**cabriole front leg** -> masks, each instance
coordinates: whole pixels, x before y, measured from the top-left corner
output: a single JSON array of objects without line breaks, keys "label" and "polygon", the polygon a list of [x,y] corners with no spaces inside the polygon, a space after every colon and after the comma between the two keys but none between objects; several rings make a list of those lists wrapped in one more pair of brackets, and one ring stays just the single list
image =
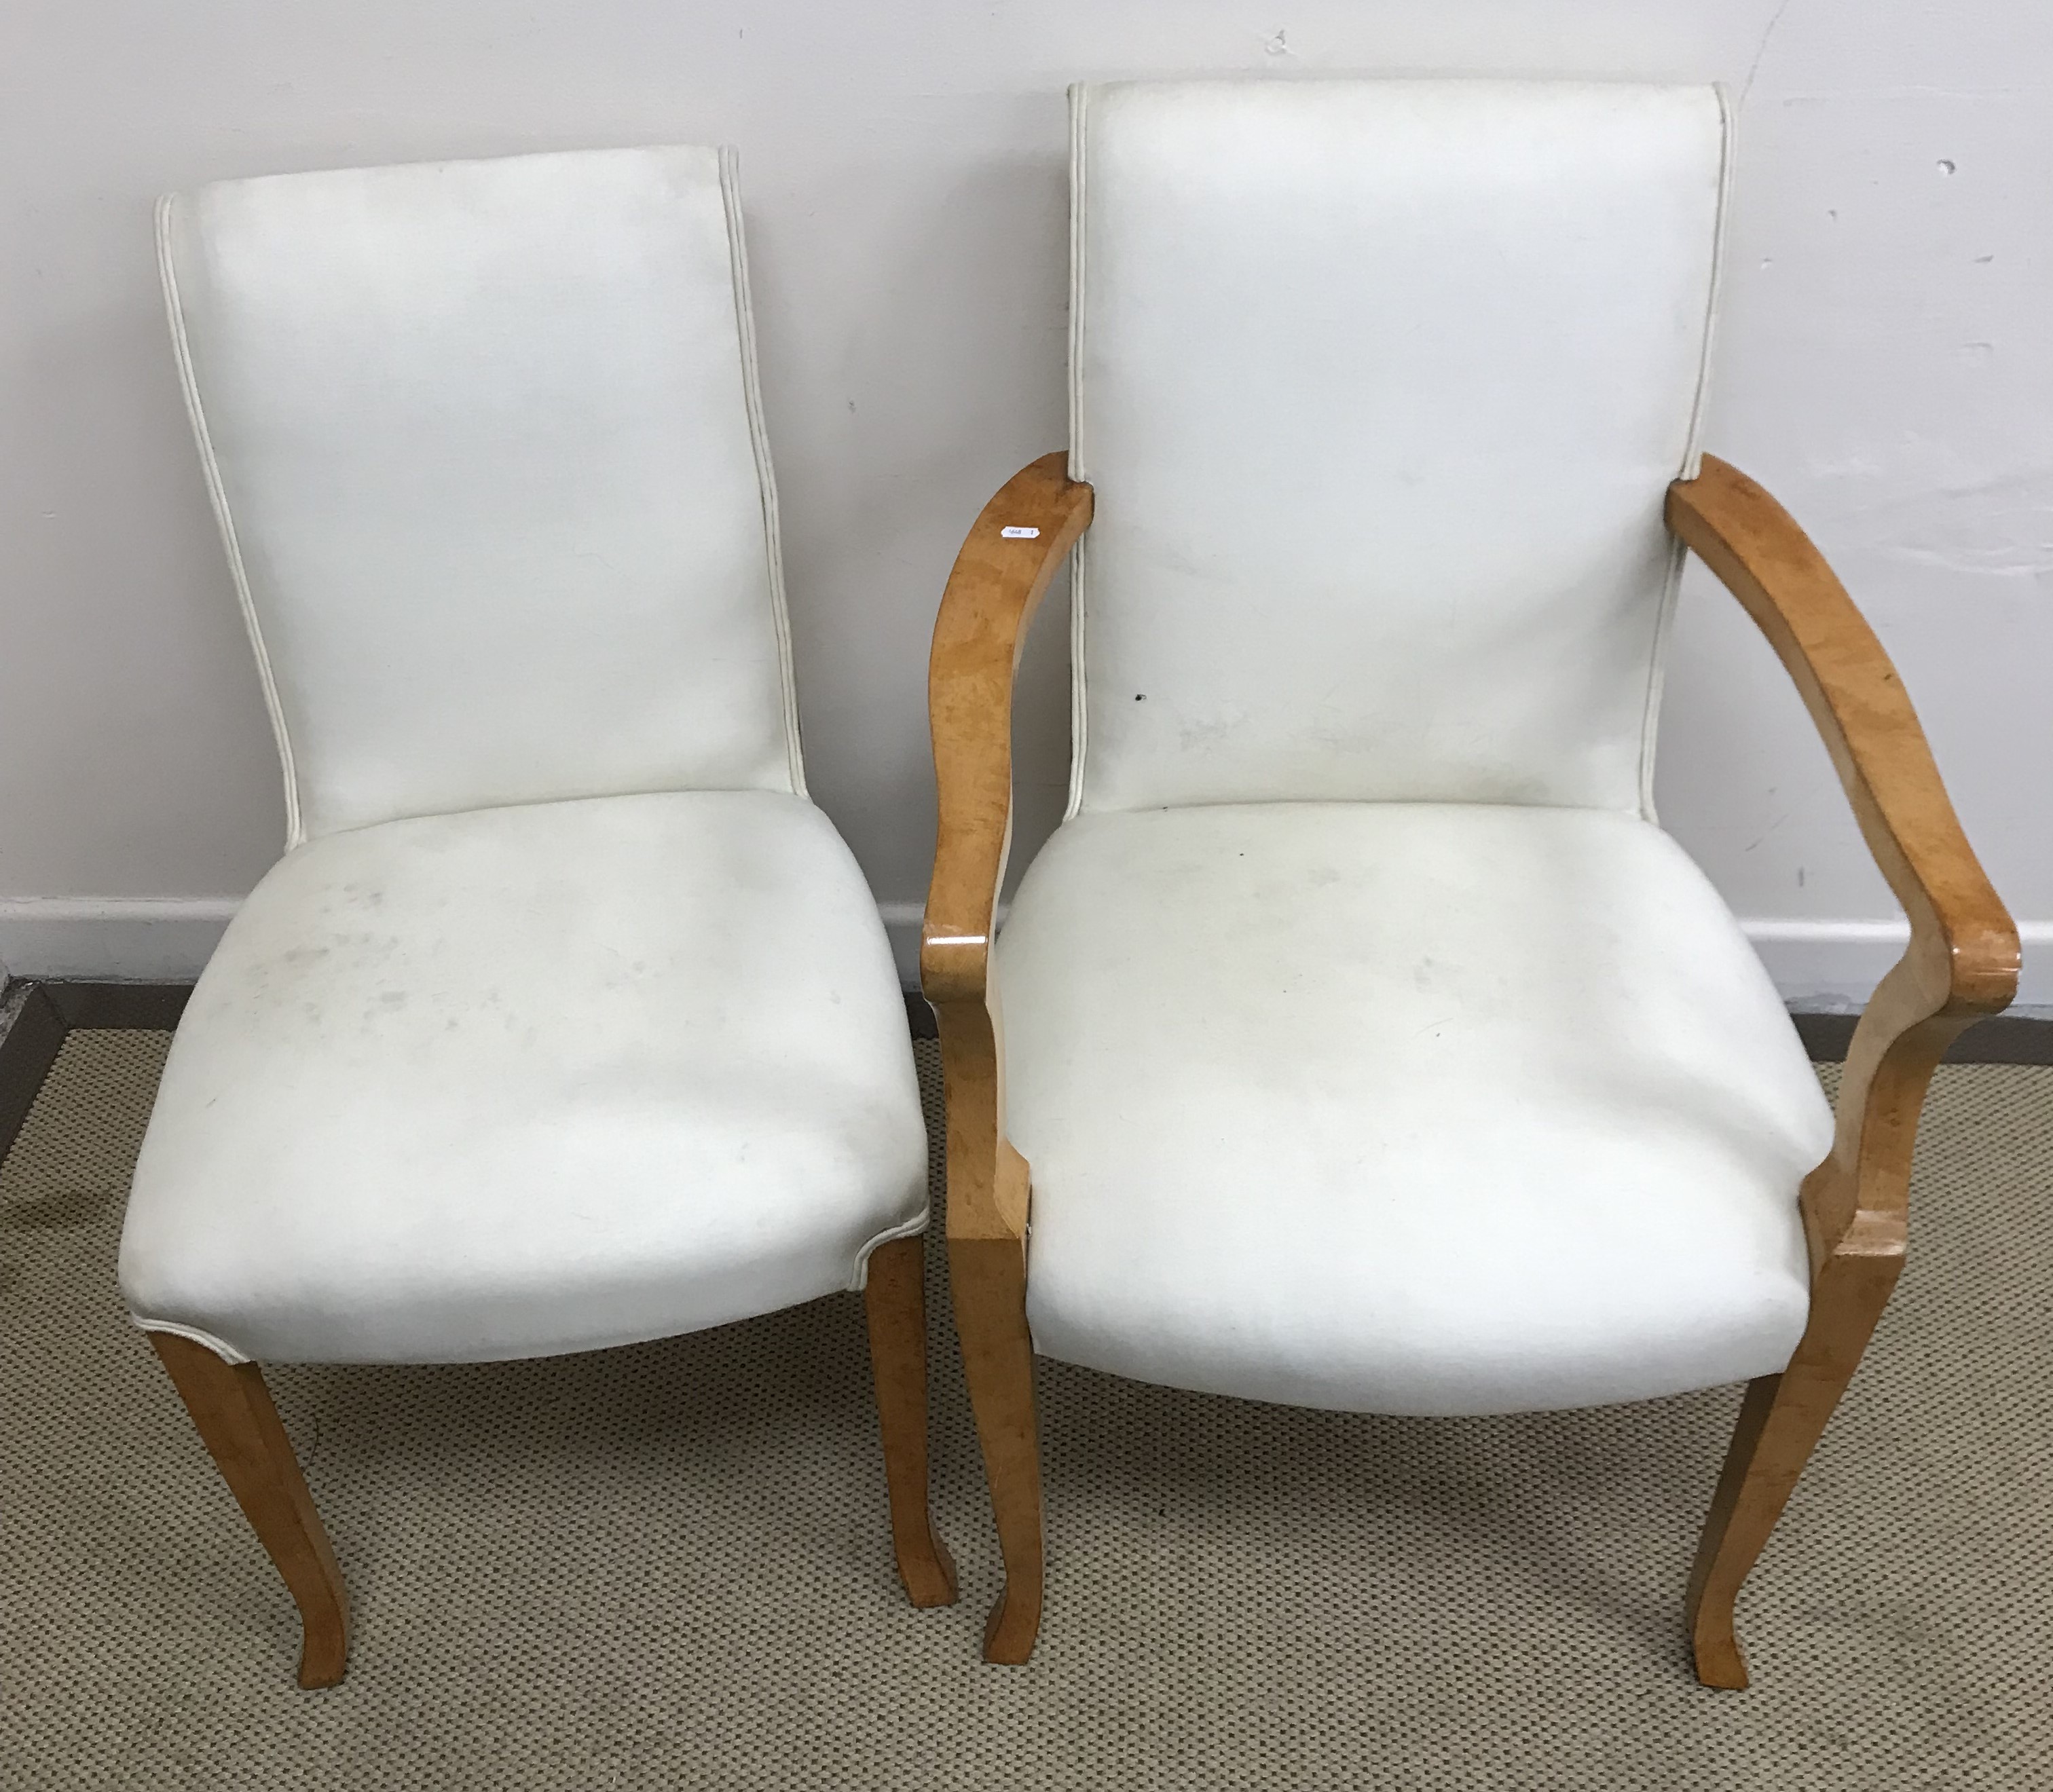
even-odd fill
[{"label": "cabriole front leg", "polygon": [[1786,1370],[1751,1382],[1704,1528],[1689,1586],[1686,1607],[1697,1678],[1707,1687],[1737,1690],[1749,1685],[1748,1669],[1734,1633],[1734,1606],[1738,1592],[1764,1548],[1859,1363],[1898,1278],[1904,1260],[1902,1229],[1878,1225],[1868,1239],[1829,1258],[1814,1282],[1811,1322]]},{"label": "cabriole front leg", "polygon": [[1027,1164],[1004,1136],[1001,1031],[987,998],[981,990],[968,1000],[936,1004],[940,1028],[947,1116],[947,1237],[957,1330],[1006,1574],[1005,1587],[987,1623],[983,1653],[987,1661],[1017,1665],[1029,1659],[1038,1633],[1043,1586],[1042,1508],[1034,1386],[1034,1356],[1026,1317],[1026,1234],[1030,1193]]},{"label": "cabriole front leg", "polygon": [[[992,1663],[1020,1665],[1030,1657],[1038,1635],[1043,1590],[1042,1505],[1034,1390],[1034,1356],[1026,1316],[1026,1255],[1023,1241],[1011,1237],[950,1236],[951,1278],[966,1378],[975,1416],[1006,1575],[1004,1587],[986,1623],[983,1659]],[[1026,1167],[1008,1146],[1003,1148],[1023,1182]]]},{"label": "cabriole front leg", "polygon": [[955,1567],[944,1543],[933,1526],[930,1508],[924,1238],[915,1237],[888,1241],[872,1252],[866,1272],[866,1306],[885,1467],[894,1548],[900,1575],[912,1604],[923,1609],[952,1604],[957,1595]]},{"label": "cabriole front leg", "polygon": [[301,1471],[258,1368],[254,1363],[230,1364],[204,1346],[179,1335],[152,1331],[148,1335],[214,1461],[298,1606],[303,1626],[298,1683],[308,1689],[334,1686],[344,1676],[348,1641],[348,1601],[342,1576]]}]

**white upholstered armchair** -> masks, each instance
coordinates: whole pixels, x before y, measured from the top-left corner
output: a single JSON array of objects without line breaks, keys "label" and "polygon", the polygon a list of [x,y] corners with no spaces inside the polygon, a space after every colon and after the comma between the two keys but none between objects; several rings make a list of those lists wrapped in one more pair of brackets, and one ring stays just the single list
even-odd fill
[{"label": "white upholstered armchair", "polygon": [[234,920],[185,1010],[137,1167],[120,1256],[121,1288],[302,1613],[302,1684],[340,1680],[347,1641],[343,1584],[257,1363],[449,1363],[544,1355],[665,1337],[866,1286],[897,1563],[916,1604],[952,1598],[952,1570],[928,1523],[921,1241],[926,1219],[924,1133],[898,985],[876,908],[852,855],[805,793],[733,167],[721,152],[685,147],[548,155],[231,182],[167,202],[159,214],[163,273],[194,428],[275,723],[289,799],[289,848]]},{"label": "white upholstered armchair", "polygon": [[[985,1654],[1021,1661],[1035,1639],[1043,1586],[1032,1354],[1185,1388],[1342,1410],[1434,1416],[1576,1406],[1749,1383],[1686,1602],[1698,1676],[1743,1686],[1733,1602],[1859,1357],[1902,1262],[1910,1148],[1926,1079],[1952,1035],[2014,991],[2016,934],[1962,837],[1906,697],[1880,646],[1806,537],[1764,491],[1698,449],[1729,155],[1729,120],[1712,89],[1492,82],[1309,81],[1106,86],[1074,93],[1070,449],[1025,469],[984,509],[957,560],[936,629],[930,684],[940,829],[921,958],[947,1069],[949,1245],[956,1308],[1007,1571]],[[1685,545],[1697,550],[1761,625],[1804,694],[1913,935],[1855,1033],[1835,1121],[1776,990],[1710,884],[1655,821],[1649,794],[1663,645]],[[995,929],[1010,822],[1010,681],[1028,616],[1074,544],[1074,769],[1070,808]]]}]

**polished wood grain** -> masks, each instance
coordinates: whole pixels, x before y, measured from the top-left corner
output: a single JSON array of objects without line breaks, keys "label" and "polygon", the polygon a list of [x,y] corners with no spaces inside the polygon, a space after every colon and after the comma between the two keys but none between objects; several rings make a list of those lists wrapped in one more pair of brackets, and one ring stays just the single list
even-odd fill
[{"label": "polished wood grain", "polygon": [[297,1461],[257,1365],[230,1364],[205,1347],[179,1335],[154,1331],[147,1334],[224,1480],[299,1606],[303,1625],[298,1683],[308,1689],[334,1686],[343,1678],[348,1645],[348,1601],[343,1580]]},{"label": "polished wood grain", "polygon": [[955,1564],[932,1523],[929,1498],[928,1425],[924,1240],[917,1237],[890,1241],[873,1250],[868,1262],[865,1297],[876,1396],[882,1437],[893,1544],[900,1575],[911,1602],[921,1609],[952,1604],[957,1596]]},{"label": "polished wood grain", "polygon": [[[1005,1572],[1005,1583],[987,1619],[983,1636],[983,1659],[992,1663],[1023,1665],[1032,1653],[1040,1621],[1044,1575],[1042,1510],[1034,1382],[1034,1359],[1026,1316],[1026,1255],[1024,1236],[956,1235],[952,1228],[948,1244],[951,1280],[960,1346]],[[1027,1166],[1008,1143],[1002,1143],[999,1179],[1023,1215],[1026,1204]]]},{"label": "polished wood grain", "polygon": [[[932,1006],[983,998],[999,890],[1010,845],[1012,805],[1011,720],[1013,682],[1030,622],[1058,568],[1091,520],[1092,488],[1066,478],[1065,455],[1056,452],[1032,462],[1006,483],[980,512],[956,556],[937,616],[930,655],[929,703],[938,800],[936,852],[923,926],[921,963],[922,991]],[[1031,537],[1006,537],[1007,528],[1034,529]]]},{"label": "polished wood grain", "polygon": [[1011,686],[1029,622],[1056,571],[1091,518],[1091,488],[1066,478],[1063,454],[1038,459],[1007,481],[982,512],[959,554],[937,617],[930,664],[930,709],[939,802],[937,849],[922,935],[921,987],[936,1014],[942,1049],[947,1117],[948,1238],[953,1304],[1007,1579],[985,1629],[985,1659],[1015,1664],[1027,1660],[1038,1632],[1042,1590],[1042,1527],[1032,1353],[1024,1308],[1030,1170],[1004,1135],[1002,1025],[988,964],[997,902],[1011,833]]},{"label": "polished wood grain", "polygon": [[1733,1604],[1858,1363],[1904,1265],[1910,1165],[1921,1104],[1933,1069],[1959,1031],[2013,998],[2020,964],[2017,931],[1967,843],[1906,692],[1884,649],[1816,547],[1772,496],[1726,463],[1706,456],[1699,478],[1671,486],[1666,508],[1670,527],[1710,566],[1757,622],[1794,680],[1826,743],[1870,850],[1909,917],[1912,935],[1904,958],[1882,980],[1855,1029],[1840,1082],[1834,1147],[1800,1194],[1813,1277],[1810,1323],[1786,1370],[1750,1385],[1700,1543],[1686,1603],[1698,1676],[1706,1685],[1742,1688],[1749,1676],[1733,1630]]}]

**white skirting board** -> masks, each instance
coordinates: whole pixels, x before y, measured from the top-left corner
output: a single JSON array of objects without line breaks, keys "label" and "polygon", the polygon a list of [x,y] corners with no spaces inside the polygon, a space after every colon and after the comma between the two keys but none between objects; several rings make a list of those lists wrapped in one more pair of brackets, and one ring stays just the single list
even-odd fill
[{"label": "white skirting board", "polygon": [[[240,899],[214,897],[185,899],[0,899],[0,960],[16,977],[184,982],[198,974]],[[1741,923],[1780,990],[1792,1006],[1826,1011],[1858,1008],[1902,950],[1907,931],[1902,921],[1759,919]],[[2018,1006],[2038,1010],[2053,1008],[2053,920],[2020,923],[2025,956]],[[888,901],[879,904],[904,986],[917,987],[920,904]]]},{"label": "white skirting board", "polygon": [[0,898],[0,959],[18,978],[190,982],[204,966],[241,899],[233,896],[182,899]]}]

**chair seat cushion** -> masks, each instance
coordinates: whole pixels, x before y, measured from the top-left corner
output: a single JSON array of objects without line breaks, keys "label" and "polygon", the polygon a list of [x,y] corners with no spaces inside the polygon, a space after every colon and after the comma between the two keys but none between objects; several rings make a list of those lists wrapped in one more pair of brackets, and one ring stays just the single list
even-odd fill
[{"label": "chair seat cushion", "polygon": [[173,1046],[135,1174],[120,1257],[123,1292],[139,1323],[188,1331],[233,1358],[351,1362],[491,1360],[618,1344],[701,1328],[861,1284],[869,1248],[924,1224],[926,1143],[901,997],[883,930],[861,872],[824,814],[801,798],[764,791],[630,795],[402,820],[326,836],[290,853],[252,892],[196,988]]},{"label": "chair seat cushion", "polygon": [[1695,865],[1654,825],[1612,812],[1470,805],[1298,803],[1085,814],[1065,823],[1029,869],[999,941],[1011,1136],[1032,1170],[1028,1312],[1036,1350],[1054,1358],[1174,1386],[1334,1409],[1431,1415],[1515,1411],[1634,1400],[1780,1370],[1804,1329],[1809,1295],[1797,1190],[1831,1143],[1831,1116],[1792,1024],[1746,940]]}]

